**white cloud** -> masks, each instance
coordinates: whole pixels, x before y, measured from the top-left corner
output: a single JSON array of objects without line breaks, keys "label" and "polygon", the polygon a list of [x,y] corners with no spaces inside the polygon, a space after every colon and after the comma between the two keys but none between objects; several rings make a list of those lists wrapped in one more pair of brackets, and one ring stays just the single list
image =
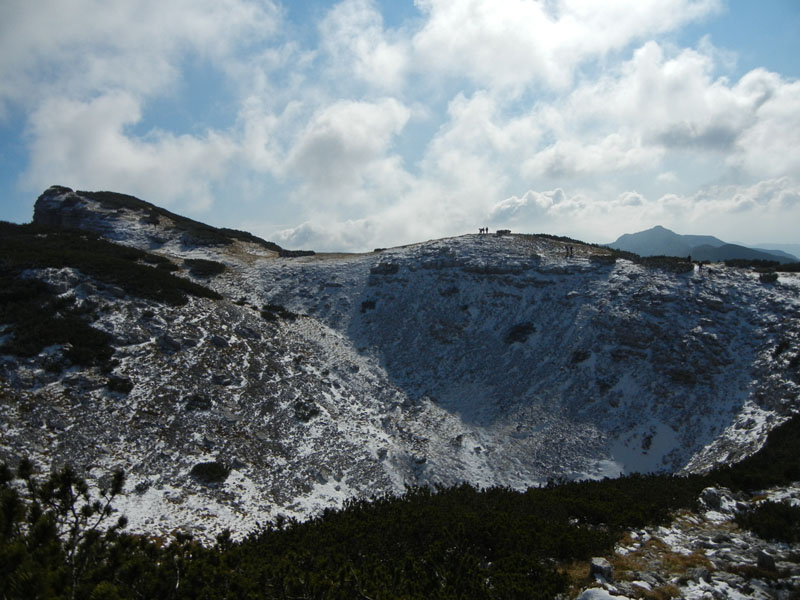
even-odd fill
[{"label": "white cloud", "polygon": [[307,247],[325,251],[348,249],[357,250],[370,250],[377,247],[388,247],[472,231],[483,225],[485,216],[477,210],[475,203],[465,199],[456,191],[444,188],[428,181],[416,180],[409,185],[401,199],[390,204],[374,203],[364,218],[350,219],[341,218],[335,211],[327,211],[323,201],[314,212],[315,216],[296,227],[265,233],[280,244],[290,248]]},{"label": "white cloud", "polygon": [[[223,180],[231,157],[238,152],[235,131],[219,132],[206,127],[207,132],[182,135],[157,128],[139,136],[131,134],[132,126],[140,124],[151,100],[178,94],[187,59],[211,65],[214,70],[234,76],[242,72],[240,52],[276,34],[281,15],[271,0],[186,0],[126,2],[101,2],[97,0],[65,0],[34,2],[11,0],[0,5],[0,118],[8,105],[22,107],[27,117],[26,133],[31,159],[21,179],[27,189],[40,190],[56,181],[84,188],[99,187],[144,195],[155,202],[184,202],[185,211],[208,208],[214,200],[212,185]],[[191,129],[202,132],[202,123]]]},{"label": "white cloud", "polygon": [[392,178],[398,175],[398,158],[388,154],[394,137],[401,132],[411,115],[410,110],[395,99],[390,98],[375,102],[338,101],[320,110],[297,136],[285,165],[285,175],[302,177],[312,189],[303,190],[303,194],[327,194],[329,198],[347,203],[353,201],[352,193],[363,185],[380,187],[387,177]]},{"label": "white cloud", "polygon": [[763,239],[793,239],[795,223],[800,222],[800,182],[789,177],[758,181],[751,185],[722,185],[708,186],[687,195],[670,194],[648,197],[636,191],[626,191],[616,195],[604,196],[600,194],[568,193],[560,189],[542,192],[531,189],[520,197],[512,196],[494,204],[490,212],[493,222],[504,222],[528,230],[542,230],[543,225],[551,227],[553,232],[568,232],[587,241],[610,241],[623,233],[630,233],[661,224],[680,233],[700,233],[716,235],[727,241],[757,242]]},{"label": "white cloud", "polygon": [[548,217],[551,212],[556,210],[557,206],[565,204],[568,200],[564,191],[559,188],[551,191],[540,192],[532,190],[527,191],[522,197],[513,196],[496,203],[489,212],[489,217],[492,222],[501,222],[509,219],[519,223],[520,217],[526,221],[535,218]]},{"label": "white cloud", "polygon": [[576,136],[572,139],[565,138],[556,142],[524,162],[523,171],[528,178],[546,177],[552,179],[559,178],[563,179],[581,175],[606,173],[643,167],[655,167],[663,154],[660,148],[643,144],[637,132],[621,130],[620,132],[610,133],[596,142]]},{"label": "white cloud", "polygon": [[233,49],[275,33],[279,19],[278,11],[270,0],[259,2],[247,0],[174,0],[167,2],[148,0],[133,2],[106,2],[98,0],[44,0],[35,2],[7,0],[0,7],[0,105],[8,103],[26,103],[43,96],[62,95],[81,98],[113,90],[122,90],[139,96],[163,92],[181,76],[181,61],[188,50],[215,61],[229,60]]},{"label": "white cloud", "polygon": [[671,57],[658,43],[648,42],[635,51],[632,58],[599,78],[579,85],[565,99],[538,105],[532,110],[541,126],[542,138],[554,140],[546,147],[534,147],[524,161],[523,172],[528,177],[553,179],[636,171],[647,168],[662,185],[666,181],[659,168],[667,157],[692,156],[713,165],[708,174],[708,181],[720,176],[731,167],[745,169],[752,177],[773,177],[796,170],[800,163],[797,153],[789,150],[800,145],[800,83],[787,81],[776,74],[757,69],[733,84],[725,78],[713,78],[713,57],[688,48]]},{"label": "white cloud", "polygon": [[537,144],[542,130],[533,115],[511,116],[505,113],[503,104],[492,94],[485,92],[477,92],[468,98],[459,93],[448,105],[448,120],[440,129],[429,145],[426,160],[426,168],[435,169],[438,175],[454,179],[462,178],[469,169],[469,163],[473,160],[511,164],[519,159],[527,149]]},{"label": "white cloud", "polygon": [[307,221],[295,227],[276,232],[271,238],[282,247],[295,249],[312,248],[324,251],[344,248],[361,247],[368,241],[374,239],[375,227],[374,223],[370,218],[340,222]]},{"label": "white cloud", "polygon": [[[714,50],[706,39],[701,50],[671,50],[651,41],[634,51],[630,59],[587,80],[566,95],[526,107],[496,90],[457,93],[448,104],[446,118],[428,143],[417,175],[412,176],[396,163],[399,184],[381,189],[395,195],[392,216],[373,195],[376,177],[365,177],[369,164],[386,151],[386,145],[352,156],[343,144],[345,128],[311,125],[304,136],[314,141],[315,154],[300,144],[292,165],[317,182],[316,207],[329,212],[337,201],[321,195],[326,186],[335,191],[341,183],[334,174],[359,174],[345,178],[348,198],[357,198],[370,221],[375,245],[386,245],[384,222],[404,223],[409,236],[397,242],[416,240],[435,222],[439,234],[459,227],[468,232],[487,219],[494,225],[581,235],[595,241],[619,235],[620,222],[647,228],[656,223],[694,225],[706,224],[712,233],[716,223],[736,221],[735,214],[757,207],[746,184],[728,201],[707,202],[697,189],[711,190],[707,183],[725,175],[732,165],[745,165],[754,179],[772,180],[795,156],[785,151],[771,168],[757,165],[758,153],[746,154],[741,142],[753,131],[771,131],[773,145],[789,146],[799,130],[788,108],[796,105],[794,84],[770,73],[751,73],[735,84],[714,75]],[[776,192],[767,209],[776,215],[792,206],[795,195]],[[507,190],[524,181],[549,184],[551,192],[535,188],[520,197],[508,195]],[[779,115],[789,126],[786,132],[768,130],[765,124],[777,124]],[[330,137],[332,128],[335,151],[318,143]],[[696,165],[689,182],[682,161]],[[317,239],[324,240],[326,228],[319,226]],[[343,221],[341,227],[351,231],[352,223]],[[762,141],[752,145],[754,150],[767,144]],[[782,219],[769,217],[778,226]],[[362,139],[357,130],[353,140]]]},{"label": "white cloud", "polygon": [[671,171],[664,171],[666,172],[659,173],[656,177],[656,182],[663,185],[669,185],[675,183],[678,179],[675,173]]},{"label": "white cloud", "polygon": [[750,172],[762,175],[777,176],[787,173],[796,173],[800,171],[800,154],[797,150],[800,146],[800,81],[788,82],[776,74],[758,69],[746,74],[733,89],[734,93],[747,102],[752,113],[752,122],[737,138],[736,151],[728,161],[735,166],[745,168]]},{"label": "white cloud", "polygon": [[45,102],[31,115],[30,128],[32,161],[25,178],[32,188],[41,190],[55,183],[86,189],[106,189],[140,195],[158,203],[170,204],[183,199],[190,208],[207,208],[213,201],[211,186],[225,176],[228,162],[236,153],[236,145],[223,135],[210,131],[201,137],[184,135],[176,136],[168,132],[154,131],[142,138],[134,138],[125,134],[125,128],[141,119],[141,105],[131,94],[119,93],[101,96],[87,102],[64,99],[52,99]]},{"label": "white cloud", "polygon": [[349,83],[353,77],[381,90],[388,91],[400,89],[407,71],[409,46],[408,42],[398,34],[392,35],[384,29],[382,17],[371,0],[345,0],[332,9],[320,25],[323,49],[331,62],[331,75],[340,83],[342,79]]},{"label": "white cloud", "polygon": [[514,88],[539,83],[561,89],[572,82],[574,69],[584,61],[594,60],[653,34],[669,31],[720,9],[721,3],[717,0],[620,0],[600,3],[586,0],[562,0],[554,2],[542,2],[534,0],[417,0],[417,5],[428,17],[426,24],[414,39],[415,49],[425,63],[440,71],[457,76],[467,77],[480,86]]}]

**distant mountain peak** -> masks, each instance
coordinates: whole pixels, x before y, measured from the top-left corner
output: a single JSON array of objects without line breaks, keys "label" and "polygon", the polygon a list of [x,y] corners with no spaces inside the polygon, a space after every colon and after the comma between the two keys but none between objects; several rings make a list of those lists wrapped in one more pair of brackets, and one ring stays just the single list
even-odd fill
[{"label": "distant mountain peak", "polygon": [[608,244],[609,247],[645,256],[665,255],[670,256],[690,256],[697,260],[720,261],[739,258],[746,259],[767,260],[781,262],[791,262],[796,259],[784,252],[749,248],[745,246],[728,243],[714,236],[704,235],[679,234],[660,225],[656,225],[650,229],[634,233],[623,234],[614,242]]},{"label": "distant mountain peak", "polygon": [[679,256],[685,256],[690,253],[691,247],[680,235],[660,225],[657,225],[647,230],[635,233],[624,234],[608,246],[613,248],[632,252],[644,256],[658,255]]}]

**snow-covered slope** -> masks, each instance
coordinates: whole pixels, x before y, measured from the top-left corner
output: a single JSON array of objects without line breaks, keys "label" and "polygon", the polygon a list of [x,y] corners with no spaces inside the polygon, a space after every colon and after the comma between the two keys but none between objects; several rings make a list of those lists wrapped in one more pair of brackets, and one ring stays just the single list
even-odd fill
[{"label": "snow-covered slope", "polygon": [[[43,463],[70,461],[97,475],[117,465],[129,472],[128,493],[121,506],[135,529],[165,532],[182,527],[206,537],[228,527],[240,534],[281,514],[302,518],[352,497],[400,491],[405,485],[471,483],[522,488],[554,478],[600,477],[634,471],[705,469],[756,450],[770,428],[798,406],[800,281],[795,274],[766,285],[749,271],[716,267],[676,274],[610,258],[606,249],[575,244],[569,257],[564,240],[526,235],[468,235],[357,255],[319,255],[288,258],[243,237],[213,244],[192,244],[167,216],[145,215],[135,206],[114,209],[63,188],[52,188],[37,202],[37,215],[53,215],[68,205],[71,225],[92,229],[117,241],[177,259],[204,258],[226,263],[227,271],[204,282],[224,296],[223,300],[195,298],[178,307],[130,297],[70,269],[32,271],[26,274],[56,284],[66,300],[96,304],[93,326],[113,334],[117,365],[111,376],[132,383],[129,393],[109,390],[108,375],[93,369],[44,369],[57,347],[32,359],[3,358],[0,459],[28,453]],[[203,478],[201,464],[224,466],[221,477]]]}]

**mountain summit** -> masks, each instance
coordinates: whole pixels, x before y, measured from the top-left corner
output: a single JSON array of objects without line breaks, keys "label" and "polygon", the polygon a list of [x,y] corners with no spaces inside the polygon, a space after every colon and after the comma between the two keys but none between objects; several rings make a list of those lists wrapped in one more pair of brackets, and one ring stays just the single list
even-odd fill
[{"label": "mountain summit", "polygon": [[695,260],[718,262],[733,259],[762,260],[782,263],[797,262],[797,258],[779,250],[755,249],[725,242],[713,236],[705,235],[681,235],[659,225],[647,230],[631,234],[624,234],[607,246],[615,249],[630,252],[643,256],[670,256],[681,257],[690,256]]},{"label": "mountain summit", "polygon": [[762,283],[756,273],[722,266],[680,273],[616,258],[611,250],[553,236],[471,234],[361,254],[292,253],[252,235],[200,224],[124,195],[51,188],[38,199],[34,225],[4,225],[0,239],[5,293],[0,370],[0,461],[26,454],[42,465],[70,463],[84,470],[122,467],[130,475],[121,508],[136,531],[163,532],[190,526],[196,536],[209,537],[228,527],[238,536],[280,515],[304,518],[353,498],[398,492],[410,485],[452,485],[460,482],[522,489],[555,478],[598,478],[636,471],[697,472],[751,453],[798,403],[800,332],[796,300],[800,282],[795,274],[781,275],[776,283]]}]

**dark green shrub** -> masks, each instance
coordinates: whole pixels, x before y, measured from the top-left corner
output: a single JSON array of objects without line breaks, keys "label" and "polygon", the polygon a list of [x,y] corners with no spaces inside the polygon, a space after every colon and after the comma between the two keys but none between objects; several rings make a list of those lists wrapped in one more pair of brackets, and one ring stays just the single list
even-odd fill
[{"label": "dark green shrub", "polygon": [[157,254],[150,253],[146,253],[146,255],[141,259],[145,264],[153,266],[163,271],[172,272],[179,270],[180,267],[167,258]]},{"label": "dark green shrub", "polygon": [[591,254],[589,257],[590,262],[601,265],[612,265],[616,263],[617,257],[612,254]]},{"label": "dark green shrub", "polygon": [[591,357],[591,351],[584,349],[579,349],[572,352],[570,359],[570,363],[574,365],[583,362],[587,360]]},{"label": "dark green shrub", "polygon": [[522,343],[526,341],[530,335],[532,335],[536,330],[534,324],[529,322],[525,323],[520,323],[513,326],[508,330],[504,338],[504,342],[508,344],[515,343]]},{"label": "dark green shrub", "polygon": [[775,268],[776,271],[783,272],[800,272],[800,262],[794,262],[782,264]]},{"label": "dark green shrub", "polygon": [[800,506],[794,506],[788,502],[763,502],[753,509],[737,514],[735,520],[740,527],[747,529],[764,539],[789,543],[800,542]]},{"label": "dark green shrub", "polygon": [[86,482],[69,467],[54,472],[44,480],[35,477],[32,463],[23,458],[15,474],[4,464],[0,464],[0,598],[76,598],[89,597],[91,591],[108,575],[102,571],[113,562],[113,543],[126,525],[126,519],[121,517],[111,524],[113,514],[112,501],[122,491],[124,476],[123,471],[115,471],[106,486],[97,493],[92,492]]},{"label": "dark green shrub", "polygon": [[284,308],[283,306],[269,303],[262,308],[261,315],[266,321],[276,321],[280,319],[283,319],[291,321],[295,320],[298,316],[297,314]]},{"label": "dark green shrub", "polygon": [[212,462],[205,462],[196,464],[190,471],[190,476],[197,481],[205,485],[216,485],[224,482],[227,478],[230,472],[230,468],[220,462],[214,461]]},{"label": "dark green shrub", "polygon": [[[65,347],[64,356],[70,363],[87,366],[102,365],[113,356],[112,337],[108,334],[92,327],[72,304],[73,300],[59,298],[49,285],[37,280],[23,279],[13,273],[6,272],[0,275],[0,323],[10,325],[11,336],[1,347],[3,352],[23,357],[36,356],[47,347],[56,345]],[[52,363],[53,370],[57,370],[56,363]]]},{"label": "dark green shrub", "polygon": [[439,290],[440,296],[445,297],[451,297],[459,293],[458,287],[454,286],[450,286]]},{"label": "dark green shrub", "polygon": [[736,464],[715,469],[709,475],[716,484],[745,491],[759,491],[775,485],[787,485],[800,479],[800,416],[796,415],[771,431],[764,445],[759,451]]},{"label": "dark green shrub", "polygon": [[760,282],[765,283],[775,283],[778,279],[778,274],[775,271],[769,272],[760,273],[759,278]]},{"label": "dark green shrub", "polygon": [[773,270],[781,265],[779,261],[775,261],[760,259],[729,259],[724,261],[725,266],[744,268],[753,268],[767,270]]},{"label": "dark green shrub", "polygon": [[110,391],[118,393],[127,394],[134,388],[133,384],[128,377],[112,376],[108,380],[106,386]]},{"label": "dark green shrub", "polygon": [[645,257],[638,257],[637,263],[649,268],[656,268],[677,274],[689,272],[693,271],[694,265],[689,259],[685,258],[669,256],[649,256]]},{"label": "dark green shrub", "polygon": [[227,267],[222,263],[216,261],[204,259],[184,259],[184,265],[188,268],[191,275],[201,278],[207,278],[218,275],[224,272]]},{"label": "dark green shrub", "polygon": [[386,262],[382,262],[370,268],[370,273],[376,275],[391,275],[395,274],[399,272],[399,264]]},{"label": "dark green shrub", "polygon": [[[73,363],[87,366],[106,363],[113,353],[111,336],[90,326],[92,303],[76,306],[72,297],[60,298],[53,289],[42,282],[21,275],[27,269],[61,268],[70,267],[101,283],[120,288],[130,295],[176,305],[187,303],[187,294],[210,298],[221,298],[216,292],[185,279],[173,276],[160,267],[168,263],[163,257],[105,241],[92,234],[30,225],[18,225],[0,222],[0,255],[2,262],[0,273],[0,323],[11,327],[11,338],[3,345],[3,351],[20,356],[34,356],[50,345],[65,345],[65,357]],[[143,263],[159,265],[155,269]]]},{"label": "dark green shrub", "polygon": [[307,423],[320,414],[320,409],[314,402],[310,401],[296,400],[293,406],[294,416],[299,420],[305,423]]},{"label": "dark green shrub", "polygon": [[211,400],[207,396],[197,393],[193,393],[185,400],[185,408],[189,411],[206,411],[211,409],[213,404]]},{"label": "dark green shrub", "polygon": [[16,276],[25,269],[72,267],[102,282],[118,286],[131,295],[160,301],[175,305],[186,304],[186,295],[219,299],[220,295],[209,289],[180,277],[176,277],[160,268],[154,268],[141,263],[147,259],[162,264],[156,255],[103,240],[92,234],[30,225],[18,225],[0,222],[0,254],[3,258],[6,271]]},{"label": "dark green shrub", "polygon": [[[552,598],[566,593],[568,581],[557,565],[588,561],[591,556],[610,553],[624,530],[668,522],[676,509],[691,507],[703,487],[728,485],[768,464],[760,482],[779,483],[797,464],[800,418],[796,417],[772,431],[763,449],[742,463],[702,476],[636,475],[598,481],[561,482],[520,492],[504,488],[476,489],[468,484],[445,489],[411,488],[398,498],[389,496],[347,500],[342,510],[328,510],[305,523],[280,518],[238,543],[223,533],[214,546],[204,547],[179,531],[172,542],[111,533],[92,536],[91,552],[74,585],[69,575],[68,545],[58,537],[52,520],[38,519],[34,527],[22,526],[22,519],[42,512],[30,511],[20,493],[26,488],[7,484],[14,476],[0,464],[0,592],[7,597],[90,597],[93,592],[129,598],[204,598],[231,597],[271,599],[293,597],[346,599],[363,598],[453,599]],[[796,531],[800,518],[795,507],[765,505],[743,518],[743,525],[772,538],[775,532]],[[227,478],[228,468],[218,462],[196,464],[191,473],[204,484],[215,485]]]}]

